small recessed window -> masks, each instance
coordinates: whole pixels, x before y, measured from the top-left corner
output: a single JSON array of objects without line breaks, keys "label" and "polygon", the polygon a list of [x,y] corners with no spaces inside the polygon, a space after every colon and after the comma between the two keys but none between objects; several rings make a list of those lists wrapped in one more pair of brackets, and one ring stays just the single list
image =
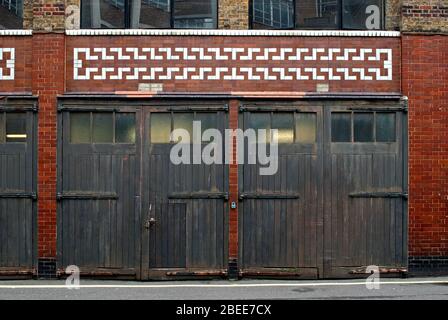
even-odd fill
[{"label": "small recessed window", "polygon": [[70,142],[74,144],[111,144],[115,143],[120,144],[135,144],[136,138],[136,119],[134,113],[94,112],[74,112],[70,114]]},{"label": "small recessed window", "polygon": [[[254,129],[257,136],[257,142],[260,143],[270,143],[271,115],[271,114],[266,112],[266,113],[261,112],[259,113],[252,113],[250,117],[250,122],[248,130],[249,129]],[[259,130],[264,130],[265,136],[263,140],[262,133],[264,132]]]},{"label": "small recessed window", "polygon": [[130,28],[134,29],[143,28],[154,28],[158,29],[173,28],[217,28],[217,0],[109,0],[82,0],[81,5],[81,27],[89,29],[124,28]]},{"label": "small recessed window", "polygon": [[294,27],[294,0],[253,0],[253,20],[252,27],[255,29],[288,29]]},{"label": "small recessed window", "polygon": [[125,28],[125,13],[126,7],[125,0],[83,0],[81,5],[82,9],[81,12],[82,16],[81,20],[82,28],[90,28],[94,29],[109,28]]},{"label": "small recessed window", "polygon": [[91,136],[90,129],[91,131],[90,120],[90,113],[86,112],[81,112],[79,113],[75,112],[70,114],[70,129],[71,143],[76,144],[86,144],[91,142]]},{"label": "small recessed window", "polygon": [[150,132],[151,136],[151,143],[156,144],[166,144],[170,143],[171,127],[171,113],[152,113],[151,116]]},{"label": "small recessed window", "polygon": [[22,143],[27,141],[27,134],[26,117],[26,113],[6,113],[6,143]]},{"label": "small recessed window", "polygon": [[376,138],[377,142],[396,142],[396,117],[394,113],[376,113]]},{"label": "small recessed window", "polygon": [[[274,113],[272,121],[272,129],[278,129],[278,144],[294,143],[294,113]],[[272,132],[271,135],[272,137]]]},{"label": "small recessed window", "polygon": [[338,112],[336,113],[332,113],[331,126],[332,142],[351,142],[351,113],[346,113]]},{"label": "small recessed window", "polygon": [[374,113],[354,113],[354,142],[374,142]]},{"label": "small recessed window", "polygon": [[116,125],[115,128],[115,143],[123,143],[134,144],[136,140],[136,128],[135,113],[116,113],[115,116]]},{"label": "small recessed window", "polygon": [[[352,142],[351,135],[353,129],[353,142],[360,143],[385,142],[396,142],[396,114],[393,112],[356,112],[352,113],[336,112],[332,114],[332,142]],[[353,115],[353,124],[351,118]]]},{"label": "small recessed window", "polygon": [[217,129],[217,119],[216,114],[212,113],[202,113],[202,112],[196,114],[195,121],[200,122],[201,124],[201,129],[202,133],[209,129]]},{"label": "small recessed window", "polygon": [[201,29],[207,29],[216,28],[217,0],[192,0],[188,1],[182,0],[174,0],[174,14],[173,16],[174,28]]},{"label": "small recessed window", "polygon": [[296,142],[306,144],[312,144],[316,142],[316,134],[317,130],[316,113],[298,113],[296,117]]},{"label": "small recessed window", "polygon": [[383,0],[343,0],[343,14],[342,19],[343,29],[355,29],[360,30],[365,29],[369,29],[373,30],[382,28],[383,21],[382,17],[383,13]]},{"label": "small recessed window", "polygon": [[[174,130],[182,129],[187,131],[190,138],[188,142],[191,142],[193,138],[193,128],[194,114],[192,113],[174,113],[173,118],[173,126]],[[177,142],[183,142],[181,138],[177,136],[177,138],[178,139],[173,142],[179,143]],[[185,139],[187,138],[186,136]]]},{"label": "small recessed window", "polygon": [[138,0],[132,0],[133,9],[131,13],[131,18],[132,28],[163,28],[163,29],[171,27],[171,5],[170,0],[146,0],[142,1]]},{"label": "small recessed window", "polygon": [[293,28],[306,29],[346,29],[371,30],[383,28],[384,22],[384,0],[277,0],[252,0],[252,7],[251,24],[253,29],[289,29]]},{"label": "small recessed window", "polygon": [[313,29],[338,29],[340,22],[340,0],[312,0],[304,1],[298,0],[296,3],[296,24],[298,28]]},{"label": "small recessed window", "polygon": [[93,132],[93,143],[114,143],[113,128],[113,113],[93,113],[93,127],[92,125]]},{"label": "small recessed window", "polygon": [[[0,29],[23,29],[23,0],[0,0]],[[29,3],[32,4],[32,2]]]}]

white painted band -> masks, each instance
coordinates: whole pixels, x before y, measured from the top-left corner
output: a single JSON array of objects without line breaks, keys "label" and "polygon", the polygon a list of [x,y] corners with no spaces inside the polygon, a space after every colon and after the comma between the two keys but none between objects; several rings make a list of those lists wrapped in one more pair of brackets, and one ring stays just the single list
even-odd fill
[{"label": "white painted band", "polygon": [[396,31],[378,31],[370,30],[366,31],[340,30],[232,30],[178,29],[80,29],[78,30],[66,30],[66,34],[69,36],[99,36],[103,35],[112,36],[251,36],[271,36],[294,37],[400,37],[400,32]]},{"label": "white painted band", "polygon": [[33,34],[32,30],[0,30],[0,36],[29,36]]},{"label": "white painted band", "polygon": [[[233,284],[185,284],[163,285],[146,285],[142,284],[130,285],[103,285],[99,284],[87,285],[80,285],[79,288],[102,289],[115,288],[130,289],[153,288],[159,289],[164,288],[168,289],[173,288],[234,288],[281,287],[314,287],[337,286],[365,286],[367,281],[359,281],[357,282],[316,282],[286,283],[276,283],[242,284],[237,283]],[[448,280],[439,280],[441,281],[433,280],[424,280],[418,281],[380,281],[379,285],[408,285],[431,284],[448,284]],[[66,289],[67,285],[0,285],[0,289]]]}]

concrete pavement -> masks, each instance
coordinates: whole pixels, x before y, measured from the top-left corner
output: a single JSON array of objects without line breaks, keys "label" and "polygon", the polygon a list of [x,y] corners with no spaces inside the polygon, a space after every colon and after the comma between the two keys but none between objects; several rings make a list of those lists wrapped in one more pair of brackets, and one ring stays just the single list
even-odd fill
[{"label": "concrete pavement", "polygon": [[300,281],[262,281],[258,280],[228,281],[188,281],[166,282],[140,282],[80,280],[81,289],[75,290],[69,290],[65,285],[65,281],[60,280],[54,281],[0,281],[0,300],[33,300],[37,299],[54,300],[102,300],[113,299],[152,300],[157,299],[190,300],[197,300],[242,299],[246,300],[259,299],[394,299],[402,300],[415,299],[443,300],[448,299],[448,277],[435,277],[431,278],[381,279],[380,288],[368,290],[364,280]]}]

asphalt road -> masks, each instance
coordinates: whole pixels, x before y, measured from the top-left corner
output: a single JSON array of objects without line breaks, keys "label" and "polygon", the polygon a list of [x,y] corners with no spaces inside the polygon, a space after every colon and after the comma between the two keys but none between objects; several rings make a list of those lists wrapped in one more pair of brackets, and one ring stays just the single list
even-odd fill
[{"label": "asphalt road", "polygon": [[364,280],[322,281],[262,281],[254,280],[232,281],[144,282],[101,281],[81,280],[80,284],[81,288],[69,290],[65,285],[65,281],[0,281],[0,300],[33,300],[37,299],[52,300],[106,300],[110,299],[155,300],[163,299],[174,300],[217,300],[224,299],[228,300],[241,299],[245,300],[264,299],[388,299],[408,300],[417,299],[443,300],[448,299],[448,277],[429,278],[387,279],[381,280],[379,289],[367,289]]}]

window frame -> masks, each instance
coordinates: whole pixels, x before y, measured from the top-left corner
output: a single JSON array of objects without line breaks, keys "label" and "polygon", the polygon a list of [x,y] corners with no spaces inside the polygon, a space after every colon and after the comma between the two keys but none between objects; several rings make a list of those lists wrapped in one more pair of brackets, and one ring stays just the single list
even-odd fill
[{"label": "window frame", "polygon": [[[131,19],[132,11],[132,6],[131,4],[132,0],[124,0],[124,28],[117,27],[111,28],[95,28],[95,30],[109,30],[132,29]],[[170,18],[170,27],[166,28],[137,28],[140,30],[169,30],[174,29],[183,30],[188,28],[175,28],[175,16],[174,12],[175,6],[175,0],[169,0],[169,4],[170,12],[169,10]],[[201,28],[197,30],[214,30],[218,29],[219,17],[219,0],[209,0],[212,1],[216,1],[216,15],[213,17],[214,21],[214,28]],[[85,0],[81,0],[80,29],[91,29],[89,28],[82,28],[84,18],[82,13]]]},{"label": "window frame", "polygon": [[[209,128],[207,129],[217,129],[219,126],[219,120],[216,111],[204,110],[191,111],[187,110],[159,110],[157,111],[151,111],[149,118],[149,128],[147,138],[148,143],[152,145],[174,145],[180,142],[172,139],[171,134],[168,142],[154,142],[152,132],[153,127],[152,123],[153,119],[152,117],[156,115],[169,115],[170,128],[169,130],[170,134],[176,129],[182,129],[186,130],[186,128],[176,128],[176,122],[175,115],[192,115],[192,126],[194,121],[199,121],[200,115],[216,115],[216,118],[213,120],[216,120],[215,127]],[[193,137],[193,125],[190,134],[190,141],[189,143],[191,146],[194,142]],[[206,130],[203,126],[202,128],[201,137]],[[208,142],[201,141],[201,144],[208,144]]]},{"label": "window frame", "polygon": [[[255,29],[258,30],[352,30],[356,31],[361,30],[365,30],[367,29],[362,29],[344,28],[343,17],[344,16],[343,9],[344,0],[336,0],[338,3],[338,23],[337,28],[320,28],[322,29],[313,28],[297,27],[297,17],[296,6],[297,2],[302,0],[293,0],[293,27],[289,28],[277,28],[273,27],[268,29]],[[254,30],[254,0],[249,0],[249,29]],[[382,5],[381,12],[381,23],[379,31],[385,30],[385,26],[386,10],[385,8],[386,4],[386,0],[380,0]],[[370,29],[366,31],[371,31]]]},{"label": "window frame", "polygon": [[[296,9],[296,0],[292,0],[293,2],[293,13],[292,22],[293,26],[290,28],[277,28],[273,27],[269,29],[255,29],[258,30],[293,30],[297,29],[296,27],[296,23],[297,21],[295,11],[296,13],[295,7]],[[249,29],[253,30],[254,20],[254,0],[249,0]]]},{"label": "window frame", "polygon": [[[358,144],[362,145],[375,144],[387,144],[389,145],[398,143],[399,135],[397,122],[398,120],[396,115],[397,111],[389,110],[391,111],[377,110],[338,110],[336,111],[331,111],[330,116],[330,121],[334,120],[333,119],[333,114],[350,114],[350,141],[334,141],[333,128],[332,123],[330,126],[330,140],[332,144]],[[369,114],[372,113],[372,141],[357,141],[355,135],[355,118],[356,114]],[[395,122],[394,127],[395,132],[394,133],[393,140],[387,141],[378,141],[377,128],[377,114],[393,114]]]},{"label": "window frame", "polygon": [[[68,113],[69,128],[70,130],[67,134],[69,135],[68,142],[71,145],[111,145],[115,146],[120,145],[137,145],[137,116],[135,112],[119,110],[91,110],[87,109],[85,110],[69,110]],[[94,132],[93,128],[94,124],[94,118],[95,114],[110,114],[112,117],[112,142],[94,142]],[[134,114],[134,125],[135,135],[134,142],[117,142],[117,133],[116,129],[117,123],[116,115],[119,114]],[[89,142],[74,142],[72,132],[72,114],[89,114]]]},{"label": "window frame", "polygon": [[[252,127],[250,127],[253,114],[269,114],[269,136],[267,137],[268,141],[267,144],[271,144],[272,134],[272,130],[279,129],[273,126],[274,122],[274,116],[280,114],[287,114],[292,116],[292,134],[292,142],[278,142],[278,146],[297,145],[316,145],[318,142],[318,116],[317,112],[309,110],[246,110],[249,114],[247,120],[250,122],[244,125],[244,130],[249,129],[255,129]],[[301,114],[312,114],[314,117],[314,142],[306,141],[300,141],[298,131],[299,126],[298,125],[299,118]],[[257,143],[260,143],[258,135],[258,132],[256,132],[257,136]],[[261,128],[255,128],[256,131]],[[249,127],[246,126],[249,125]]]}]

